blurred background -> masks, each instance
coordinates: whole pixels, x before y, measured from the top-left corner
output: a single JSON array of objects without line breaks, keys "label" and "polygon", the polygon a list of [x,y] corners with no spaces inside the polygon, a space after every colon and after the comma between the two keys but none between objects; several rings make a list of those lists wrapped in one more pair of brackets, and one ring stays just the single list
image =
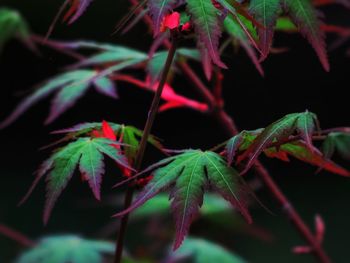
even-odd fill
[{"label": "blurred background", "polygon": [[[37,150],[57,138],[49,133],[54,130],[71,126],[81,122],[106,120],[133,125],[142,130],[152,98],[151,94],[123,83],[118,86],[120,100],[116,101],[97,95],[92,92],[50,126],[42,125],[50,105],[48,99],[34,107],[9,128],[0,131],[1,158],[0,173],[0,222],[19,230],[34,239],[56,233],[75,233],[90,237],[102,236],[104,226],[114,221],[109,217],[119,209],[117,198],[114,205],[95,202],[86,184],[81,184],[77,175],[58,202],[48,226],[44,227],[41,219],[45,193],[43,181],[24,207],[17,207],[18,202],[33,180],[32,174],[50,152]],[[349,92],[350,60],[345,54],[349,44],[329,53],[331,73],[324,72],[312,48],[300,35],[278,34],[274,46],[291,48],[287,53],[272,55],[263,64],[266,76],[262,79],[242,49],[236,53],[226,53],[224,60],[230,68],[225,75],[225,90],[226,108],[241,129],[254,129],[266,126],[287,113],[309,110],[318,114],[322,128],[350,126]],[[349,262],[348,252],[350,240],[350,180],[325,172],[315,175],[315,168],[294,161],[287,163],[263,159],[272,175],[306,221],[313,228],[315,213],[321,214],[327,226],[324,246],[335,262]],[[265,233],[262,237],[252,230],[240,231],[240,226],[228,231],[223,224],[200,220],[194,224],[191,233],[196,236],[207,237],[231,249],[252,263],[295,262],[313,262],[312,255],[300,256],[291,254],[291,247],[304,244],[279,207],[266,190],[262,189],[256,194],[274,214],[272,215],[257,205],[252,211],[256,226]],[[72,62],[70,58],[46,48],[41,48],[41,55],[35,55],[17,41],[11,41],[0,56],[1,95],[0,100],[0,119],[4,119],[24,95],[36,84],[60,72],[64,66]],[[152,41],[146,27],[141,23],[126,35],[111,35],[117,22],[128,9],[128,1],[95,1],[82,18],[72,26],[57,25],[51,39],[68,40],[87,39],[126,45],[146,52]],[[167,148],[198,148],[207,149],[227,139],[225,133],[215,121],[189,109],[177,109],[159,115],[153,133],[162,139]],[[0,5],[17,9],[28,20],[32,32],[41,35],[45,34],[62,1],[25,1],[1,0]],[[149,220],[142,220],[130,225],[127,243],[138,253],[149,240]],[[11,262],[23,248],[12,241],[0,236],[0,262]],[[340,7],[326,8],[326,21],[333,24],[350,25],[349,12]],[[108,201],[117,192],[109,187],[116,182],[118,174],[112,169],[103,180],[103,201]],[[178,92],[196,99],[190,83],[180,75],[173,85]],[[172,228],[169,215],[158,227],[159,231]],[[114,239],[117,231],[112,228],[106,238]],[[150,152],[148,163],[160,157]],[[194,64],[197,71],[201,72],[200,65]],[[331,35],[327,40],[330,44],[334,39]],[[349,169],[350,164],[339,161]]]}]

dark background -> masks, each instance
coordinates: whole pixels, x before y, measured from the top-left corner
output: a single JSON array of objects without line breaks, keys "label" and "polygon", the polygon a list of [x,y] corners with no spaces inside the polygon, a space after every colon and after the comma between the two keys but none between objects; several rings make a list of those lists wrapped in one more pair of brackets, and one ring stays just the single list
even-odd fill
[{"label": "dark background", "polygon": [[[34,238],[55,233],[81,233],[87,236],[93,236],[97,227],[111,221],[110,216],[117,209],[84,209],[78,206],[79,200],[87,200],[97,206],[86,185],[80,183],[77,176],[58,202],[49,225],[43,228],[41,219],[44,196],[44,182],[35,192],[27,204],[19,208],[15,207],[33,179],[32,173],[50,152],[41,152],[37,149],[56,138],[48,135],[50,131],[85,121],[99,121],[103,119],[143,127],[152,95],[124,84],[119,84],[120,101],[114,101],[91,92],[52,125],[45,127],[42,123],[48,111],[50,101],[46,100],[33,108],[9,128],[0,132],[1,159],[0,172],[0,221]],[[264,64],[266,78],[260,77],[243,51],[235,55],[227,53],[224,59],[231,69],[226,72],[225,87],[226,108],[241,129],[255,129],[266,125],[288,113],[309,110],[318,114],[323,128],[339,126],[350,126],[348,95],[348,78],[350,74],[350,59],[345,56],[346,47],[330,52],[331,73],[324,72],[314,52],[305,39],[298,35],[279,34],[276,39],[276,46],[290,46],[290,52],[271,56]],[[295,161],[290,164],[267,160],[267,165],[276,180],[308,223],[312,226],[315,213],[321,213],[327,225],[325,247],[335,262],[349,262],[350,226],[350,180],[324,172],[315,176],[315,169]],[[59,72],[61,67],[73,61],[62,55],[47,49],[42,49],[42,56],[36,56],[16,41],[12,41],[5,49],[0,58],[1,95],[0,104],[0,119],[5,118],[20,99],[19,92],[26,91],[41,81]],[[251,262],[313,262],[312,256],[295,256],[290,253],[291,246],[304,244],[268,193],[261,191],[257,195],[277,215],[271,215],[261,208],[252,211],[256,223],[275,235],[274,241],[268,243],[242,235],[225,237],[225,243]],[[128,8],[127,1],[95,1],[86,14],[70,28],[59,24],[52,37],[58,39],[90,39],[127,45],[146,51],[152,41],[142,23],[125,36],[111,36],[114,26]],[[167,148],[207,148],[228,139],[218,123],[192,110],[180,109],[159,115],[153,133],[162,138]],[[18,9],[29,22],[33,32],[43,35],[62,1],[25,1],[1,0],[1,5]],[[0,236],[0,262],[10,262],[20,250],[20,246]],[[350,14],[341,8],[328,8],[326,21],[346,25]],[[194,98],[191,84],[180,76],[174,86],[181,92]],[[107,175],[102,186],[106,196],[112,193],[109,186],[117,179]],[[199,228],[194,229],[200,234],[206,231]],[[333,42],[331,36],[327,42]]]}]

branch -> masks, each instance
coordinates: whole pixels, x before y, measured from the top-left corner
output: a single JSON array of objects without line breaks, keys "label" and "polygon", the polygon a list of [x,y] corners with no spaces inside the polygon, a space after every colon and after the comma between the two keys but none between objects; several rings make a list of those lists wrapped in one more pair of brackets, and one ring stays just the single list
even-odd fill
[{"label": "branch", "polygon": [[[141,167],[145,152],[147,144],[148,139],[150,135],[158,110],[161,98],[162,93],[168,77],[171,67],[173,61],[176,53],[178,38],[176,31],[172,31],[172,41],[164,68],[162,74],[158,87],[155,94],[148,114],[148,118],[145,125],[137,154],[135,160],[134,168],[138,171]],[[129,215],[129,214],[123,216],[119,230],[118,238],[116,244],[116,251],[114,261],[116,263],[120,263],[122,259],[123,246],[127,227],[128,223]],[[131,204],[134,190],[133,187],[129,187],[126,193],[124,207],[126,210]]]},{"label": "branch", "polygon": [[31,240],[27,237],[21,233],[13,229],[12,229],[5,225],[0,223],[0,234],[10,239],[15,241],[25,247],[31,247],[35,246],[35,242]]}]

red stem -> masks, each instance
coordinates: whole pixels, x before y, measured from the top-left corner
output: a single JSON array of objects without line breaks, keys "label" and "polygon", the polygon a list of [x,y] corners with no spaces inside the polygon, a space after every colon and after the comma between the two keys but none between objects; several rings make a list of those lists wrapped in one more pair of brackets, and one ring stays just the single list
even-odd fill
[{"label": "red stem", "polygon": [[[168,54],[164,68],[159,83],[158,87],[156,91],[149,111],[148,116],[142,136],[137,154],[135,160],[134,168],[137,172],[141,168],[148,140],[157,114],[161,98],[162,93],[168,77],[171,67],[173,61],[176,53],[177,45],[177,37],[176,32],[172,32],[172,42],[168,52]],[[119,230],[119,235],[116,244],[116,251],[114,261],[116,263],[121,263],[122,259],[123,246],[125,238],[128,222],[129,215],[122,216],[121,224]],[[126,194],[125,199],[124,209],[128,209],[131,204],[134,190],[130,185]],[[135,78],[132,80],[136,82]]]},{"label": "red stem", "polygon": [[35,246],[35,242],[31,240],[21,233],[15,230],[10,228],[7,226],[0,223],[0,234],[10,239],[15,241],[23,246],[27,247],[31,247]]}]

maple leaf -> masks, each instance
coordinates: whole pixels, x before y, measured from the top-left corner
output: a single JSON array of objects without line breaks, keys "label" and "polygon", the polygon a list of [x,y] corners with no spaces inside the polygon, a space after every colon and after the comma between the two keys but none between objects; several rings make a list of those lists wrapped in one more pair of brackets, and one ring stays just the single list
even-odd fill
[{"label": "maple leaf", "polygon": [[253,47],[246,34],[242,29],[240,25],[230,16],[229,17],[228,15],[224,21],[224,26],[226,30],[233,38],[238,40],[240,44],[245,50],[247,54],[255,66],[259,73],[263,76],[264,72],[261,66],[256,53]]},{"label": "maple leaf", "polygon": [[[169,202],[169,196],[165,193],[161,193],[151,199],[146,203],[137,209],[132,213],[132,218],[136,219],[138,218],[142,218],[151,216],[155,216],[164,215],[168,213],[170,207]],[[200,209],[201,216],[205,216],[209,217],[216,214],[228,212],[232,212],[232,209],[229,204],[218,195],[216,194],[207,193],[204,197],[203,205]],[[116,206],[115,202],[112,206]]]},{"label": "maple leaf", "polygon": [[324,155],[328,158],[330,158],[337,152],[341,157],[345,159],[350,160],[350,133],[340,132],[333,132],[329,134],[328,135],[323,144],[323,151]]},{"label": "maple leaf", "polygon": [[262,60],[266,58],[269,53],[272,43],[277,19],[284,9],[292,20],[304,37],[306,37],[316,52],[325,70],[329,72],[329,64],[327,56],[324,32],[321,29],[321,24],[319,18],[319,13],[312,4],[310,0],[252,0],[250,3],[250,11],[255,19],[263,25],[263,28],[257,28],[260,41],[260,46],[262,53]]},{"label": "maple leaf", "polygon": [[284,161],[289,161],[288,156],[289,155],[306,163],[316,166],[320,168],[328,171],[332,173],[348,177],[350,176],[350,172],[345,169],[332,161],[328,159],[328,157],[322,154],[318,149],[314,148],[311,150],[309,146],[307,146],[304,142],[300,141],[288,143],[281,145],[278,149],[274,148],[276,147],[267,149],[264,151],[267,156],[272,158],[274,157]]},{"label": "maple leaf", "polygon": [[210,241],[203,239],[188,237],[180,249],[170,255],[170,257],[176,261],[176,259],[182,259],[186,258],[192,260],[189,262],[198,263],[207,263],[211,262],[230,263],[245,263],[246,261],[219,245]]},{"label": "maple leaf", "polygon": [[59,236],[53,236],[42,238],[36,246],[25,251],[16,261],[16,263],[69,263],[101,263],[105,262],[107,256],[112,256],[115,250],[113,243],[107,242],[106,241],[92,240],[85,239],[74,235],[61,235]]},{"label": "maple leaf", "polygon": [[198,41],[204,44],[204,46],[212,62],[218,66],[223,68],[227,68],[225,64],[221,61],[220,56],[218,50],[219,43],[219,39],[221,35],[221,27],[216,8],[212,4],[211,0],[187,0],[187,8],[188,12],[191,16],[194,27],[198,35]]},{"label": "maple leaf", "polygon": [[305,36],[313,47],[317,54],[325,70],[329,72],[330,68],[327,55],[324,32],[320,28],[320,22],[318,18],[318,13],[312,5],[310,0],[285,0],[284,2],[285,8],[293,21],[298,27],[300,32]]},{"label": "maple leaf", "polygon": [[103,155],[106,155],[115,161],[122,167],[133,170],[129,165],[126,157],[114,147],[121,143],[103,138],[81,137],[54,152],[40,167],[36,174],[36,177],[28,192],[22,200],[21,203],[25,202],[41,179],[46,175],[47,179],[47,197],[44,212],[44,223],[46,224],[56,201],[69,182],[78,167],[83,179],[87,181],[96,199],[100,201],[100,191],[102,176],[105,172],[103,159]]},{"label": "maple leaf", "polygon": [[46,38],[49,38],[53,31],[62,14],[64,13],[67,8],[68,6],[69,8],[63,17],[62,21],[68,23],[68,25],[72,24],[73,23],[81,17],[93,0],[65,0],[61,6],[59,10],[53,20],[46,35]]},{"label": "maple leaf", "polygon": [[242,199],[242,187],[238,173],[232,168],[227,166],[226,163],[221,156],[213,152],[196,150],[188,150],[178,155],[162,160],[144,171],[145,174],[153,170],[153,179],[147,184],[142,192],[137,197],[132,205],[127,209],[115,215],[120,216],[127,214],[140,206],[160,192],[170,188],[172,203],[171,207],[175,215],[176,227],[176,236],[174,246],[176,250],[181,244],[186,234],[188,233],[190,225],[194,218],[198,215],[199,209],[202,206],[205,189],[209,186],[211,187],[241,212],[248,222],[252,221],[248,211]]},{"label": "maple leaf", "polygon": [[[104,122],[98,122],[84,123],[78,124],[70,128],[63,129],[53,132],[53,134],[65,134],[65,140],[75,139],[82,136],[88,136],[92,134],[92,132],[101,132],[104,133],[99,136],[123,143],[123,145],[119,145],[123,148],[126,157],[131,165],[134,161],[143,132],[135,127],[127,125],[123,125],[110,122],[102,121]],[[164,148],[158,138],[151,134],[148,139],[149,143],[158,149],[162,150]]]},{"label": "maple leaf", "polygon": [[64,21],[68,21],[68,24],[72,24],[73,23],[81,17],[88,7],[93,1],[94,0],[71,0],[71,7],[67,12],[63,19]]},{"label": "maple leaf", "polygon": [[30,49],[35,51],[35,44],[31,41],[29,29],[27,23],[17,11],[7,8],[2,7],[0,10],[0,53],[7,42],[13,38],[16,38],[20,40]]},{"label": "maple leaf", "polygon": [[272,43],[274,33],[274,29],[277,18],[281,10],[281,6],[280,1],[282,0],[250,0],[250,11],[254,18],[263,25],[263,28],[259,28],[257,29],[259,37],[260,43],[260,47],[262,54],[262,59],[264,59],[268,56]]},{"label": "maple leaf", "polygon": [[[217,3],[220,4],[223,9],[230,13],[234,21],[237,22],[241,29],[244,31],[245,35],[249,40],[253,46],[257,49],[259,49],[258,45],[249,28],[248,27],[247,23],[243,22],[243,20],[248,20],[251,22],[254,22],[254,20],[252,21],[252,17],[245,18],[239,14],[239,13],[235,8],[235,7],[225,0],[216,0]],[[233,2],[235,1],[230,1]]]},{"label": "maple leaf", "polygon": [[264,130],[262,129],[257,129],[259,130],[251,131],[243,131],[238,134],[234,136],[226,143],[225,152],[227,159],[229,165],[231,165],[237,153],[237,152],[247,150],[254,141],[259,134]]},{"label": "maple leaf", "polygon": [[93,70],[77,70],[59,75],[50,80],[47,81],[21,102],[9,116],[4,121],[0,123],[0,128],[5,128],[11,124],[26,111],[35,104],[41,100],[54,93],[56,93],[52,103],[50,113],[45,122],[45,124],[50,124],[63,113],[74,105],[78,99],[84,95],[91,86],[95,86],[96,91],[113,98],[116,99],[117,95],[115,90],[114,83],[105,77],[99,77],[97,71]]},{"label": "maple leaf", "polygon": [[134,62],[135,65],[149,59],[146,53],[124,46],[101,43],[86,41],[74,41],[72,42],[56,42],[60,47],[70,49],[78,50],[92,49],[97,51],[98,53],[86,58],[71,66],[71,68],[76,68],[90,66],[106,65],[110,65],[125,62]]},{"label": "maple leaf", "polygon": [[238,159],[238,164],[243,160],[248,159],[245,169],[241,173],[246,173],[250,168],[258,157],[270,144],[275,143],[283,142],[283,140],[287,139],[295,133],[298,133],[305,141],[310,149],[313,149],[312,144],[312,134],[315,129],[317,121],[317,116],[313,113],[308,111],[301,113],[295,113],[289,114],[265,128],[256,138],[250,146]]}]

